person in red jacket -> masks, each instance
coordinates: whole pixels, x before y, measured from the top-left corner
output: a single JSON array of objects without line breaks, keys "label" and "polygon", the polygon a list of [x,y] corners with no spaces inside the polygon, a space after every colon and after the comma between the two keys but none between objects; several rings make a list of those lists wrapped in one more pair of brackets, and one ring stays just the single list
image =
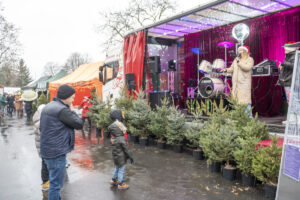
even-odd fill
[{"label": "person in red jacket", "polygon": [[[82,106],[82,116],[83,126],[84,124],[86,119],[88,120],[89,126],[89,132],[91,132],[91,120],[88,116],[87,114],[90,110],[89,109],[92,105],[92,104],[89,97],[85,96],[80,106],[81,108]],[[82,132],[84,135],[84,131],[82,128]]]}]

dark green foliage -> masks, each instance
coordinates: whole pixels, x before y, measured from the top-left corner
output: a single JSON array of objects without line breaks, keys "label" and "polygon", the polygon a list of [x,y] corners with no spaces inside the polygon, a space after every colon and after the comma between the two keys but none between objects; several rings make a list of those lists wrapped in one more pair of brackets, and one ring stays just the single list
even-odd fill
[{"label": "dark green foliage", "polygon": [[128,118],[129,113],[133,106],[133,104],[134,98],[128,94],[128,91],[126,87],[125,87],[121,89],[120,93],[120,97],[116,99],[115,100],[115,106],[116,108],[121,110],[124,111],[125,118],[124,122],[126,126],[128,123]]},{"label": "dark green foliage", "polygon": [[165,97],[162,101],[162,106],[156,106],[156,110],[155,111],[151,111],[149,116],[150,122],[148,125],[148,129],[157,137],[160,142],[162,142],[166,136],[167,132],[168,116],[170,115],[171,111],[171,110],[168,105],[169,103],[169,102]]},{"label": "dark green foliage", "polygon": [[145,97],[144,93],[141,89],[140,92],[136,93],[137,97],[137,99],[133,102],[133,106],[130,110],[128,114],[128,128],[131,134],[135,136],[146,137],[150,136],[149,135],[147,128],[150,121],[149,117],[151,110]]},{"label": "dark green foliage", "polygon": [[92,95],[93,97],[92,101],[92,105],[90,108],[90,112],[87,113],[87,114],[91,119],[93,124],[95,124],[97,128],[107,130],[108,126],[112,123],[112,120],[110,118],[110,114],[112,106],[111,104],[111,100],[109,97],[105,102],[99,99],[94,95]]},{"label": "dark green foliage", "polygon": [[256,149],[257,143],[258,145],[259,139],[256,137],[247,137],[247,139],[239,138],[238,137],[239,146],[234,153],[234,157],[236,161],[237,165],[237,167],[241,170],[243,174],[247,175],[251,175],[252,169],[252,162],[255,155]]},{"label": "dark green foliage", "polygon": [[43,104],[47,104],[48,103],[48,99],[47,98],[44,94],[43,92],[42,92],[37,101],[37,107],[38,107]]},{"label": "dark green foliage", "polygon": [[203,132],[204,128],[204,123],[200,120],[195,120],[189,124],[190,126],[186,128],[184,135],[185,137],[189,142],[189,144],[188,144],[190,147],[200,149],[201,144],[200,143],[200,137]]},{"label": "dark green foliage", "polygon": [[185,125],[185,116],[174,106],[170,107],[170,109],[171,112],[167,118],[167,129],[166,133],[167,143],[170,144],[174,145],[175,144],[177,145],[182,144],[183,139],[184,141]]},{"label": "dark green foliage", "polygon": [[17,77],[15,85],[18,87],[22,87],[25,86],[31,82],[32,80],[30,76],[30,72],[28,67],[25,64],[23,59],[22,58],[19,62],[19,65],[17,66],[16,75],[16,79]]},{"label": "dark green foliage", "polygon": [[210,120],[205,122],[204,125],[203,134],[201,134],[199,143],[201,144],[205,155],[207,156],[210,161],[223,161],[224,159],[219,156],[219,149],[216,149],[217,143],[216,145],[215,140],[219,140],[219,142],[222,142],[218,139],[219,137],[221,131],[222,133],[221,129],[226,126],[229,121],[230,123],[229,112],[225,110],[227,109],[221,108],[217,108],[214,113],[212,113]]},{"label": "dark green foliage", "polygon": [[252,172],[253,174],[256,178],[264,183],[268,183],[274,185],[276,185],[278,181],[278,177],[280,168],[281,159],[282,147],[277,146],[278,138],[274,137],[270,146],[268,147],[263,147],[258,150],[255,154],[252,164]]}]

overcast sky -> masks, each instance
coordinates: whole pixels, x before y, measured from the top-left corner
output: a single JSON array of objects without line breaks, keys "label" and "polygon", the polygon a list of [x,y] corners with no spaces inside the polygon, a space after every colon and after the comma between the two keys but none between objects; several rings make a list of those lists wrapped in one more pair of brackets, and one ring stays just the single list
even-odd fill
[{"label": "overcast sky", "polygon": [[[112,10],[121,8],[126,6],[129,0],[0,0],[4,9],[4,15],[8,20],[16,25],[20,30],[20,34],[19,39],[22,44],[22,57],[27,65],[30,69],[33,79],[39,78],[42,74],[44,65],[48,62],[55,62],[59,64],[63,64],[72,52],[88,53],[93,61],[97,61],[104,60],[105,56],[101,51],[100,46],[104,39],[95,31],[95,27],[100,23],[99,11],[108,9]],[[178,7],[177,12],[188,10],[211,0],[176,0]]]}]

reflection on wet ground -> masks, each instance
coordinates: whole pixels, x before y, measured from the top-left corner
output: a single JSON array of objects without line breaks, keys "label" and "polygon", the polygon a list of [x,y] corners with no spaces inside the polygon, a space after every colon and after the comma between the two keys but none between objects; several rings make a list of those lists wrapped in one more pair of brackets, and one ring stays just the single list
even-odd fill
[{"label": "reflection on wet ground", "polygon": [[[207,168],[205,161],[194,161],[191,155],[186,153],[178,154],[168,150],[160,150],[152,146],[143,148],[138,145],[131,144],[130,148],[135,160],[135,165],[127,164],[125,180],[130,184],[130,189],[126,191],[118,191],[115,187],[111,187],[108,183],[111,177],[114,166],[111,157],[110,143],[108,139],[101,140],[97,145],[94,129],[90,136],[83,137],[81,132],[76,132],[76,141],[75,150],[66,157],[70,166],[67,170],[67,175],[62,193],[62,199],[67,200],[95,199],[116,200],[120,199],[127,200],[138,200],[179,199],[192,200],[196,199],[205,200],[230,200],[234,199],[249,200],[263,200],[263,194],[260,188],[246,188],[241,186],[240,181],[233,182],[225,181],[219,173],[210,173]],[[41,183],[40,172],[41,162],[36,150],[34,141],[33,126],[25,126],[25,120],[19,120],[13,119],[8,122],[9,126],[3,131],[1,131],[0,144],[0,158],[1,162],[0,169],[0,199],[47,199],[47,192],[41,192]]]}]

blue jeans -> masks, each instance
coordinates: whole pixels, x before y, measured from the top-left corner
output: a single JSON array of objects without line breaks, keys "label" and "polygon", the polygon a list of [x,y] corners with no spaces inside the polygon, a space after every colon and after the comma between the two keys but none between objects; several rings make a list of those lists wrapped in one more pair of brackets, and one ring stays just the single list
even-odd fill
[{"label": "blue jeans", "polygon": [[63,186],[66,169],[66,155],[65,155],[52,159],[44,159],[45,162],[47,166],[49,172],[50,188],[48,194],[48,200],[60,200],[60,190]]},{"label": "blue jeans", "polygon": [[121,184],[123,183],[124,172],[126,165],[124,164],[123,166],[119,168],[115,168],[113,174],[112,180],[114,180],[118,179],[118,183]]}]

